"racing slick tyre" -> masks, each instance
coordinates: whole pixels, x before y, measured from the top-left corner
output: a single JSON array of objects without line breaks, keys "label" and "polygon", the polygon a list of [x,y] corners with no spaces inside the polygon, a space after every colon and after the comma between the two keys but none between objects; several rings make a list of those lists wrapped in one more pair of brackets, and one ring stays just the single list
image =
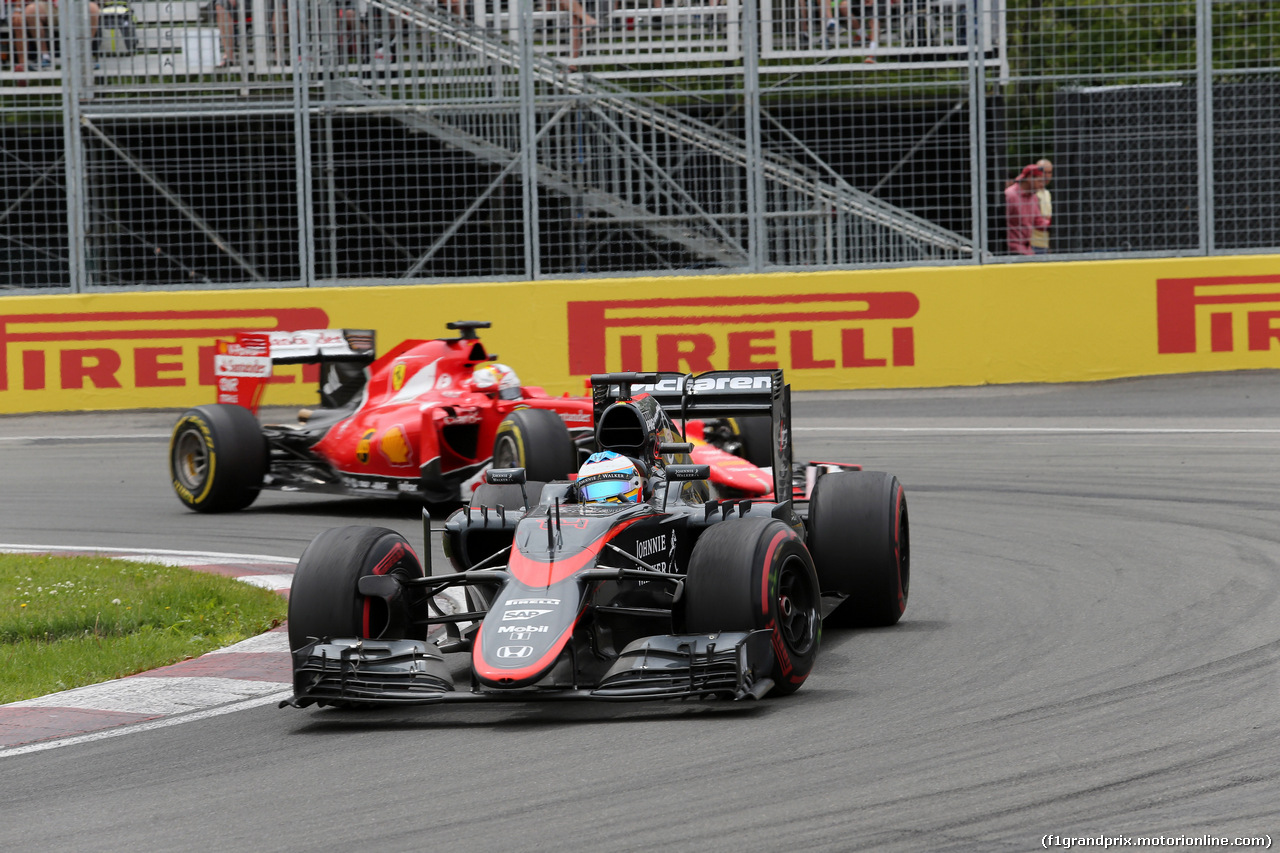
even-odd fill
[{"label": "racing slick tyre", "polygon": [[290,649],[295,651],[316,639],[331,638],[402,639],[425,639],[425,630],[413,628],[408,598],[402,594],[389,601],[362,595],[357,591],[360,578],[367,575],[393,575],[405,580],[421,578],[424,573],[418,557],[403,536],[389,529],[363,526],[347,526],[325,530],[314,538],[300,557],[291,586],[287,616]]},{"label": "racing slick tyre", "polygon": [[783,522],[769,517],[719,522],[701,534],[691,554],[684,590],[684,630],[690,634],[771,629],[774,663],[770,676],[776,684],[772,692],[785,696],[798,690],[812,670],[821,640],[820,592],[813,562],[801,538]]},{"label": "racing slick tyre", "polygon": [[759,468],[771,468],[773,464],[772,443],[772,419],[767,416],[750,416],[725,419],[739,445],[736,455],[740,456]]},{"label": "racing slick tyre", "polygon": [[540,481],[567,480],[570,474],[578,470],[578,457],[577,448],[564,422],[555,412],[543,409],[524,408],[513,411],[499,424],[494,442],[492,465],[496,468],[524,467],[528,480]]},{"label": "racing slick tyre", "polygon": [[192,408],[181,416],[175,426],[170,440],[169,457],[172,485],[179,499],[190,509],[209,513],[241,510],[252,504],[259,494],[268,467],[269,453],[266,439],[253,413],[238,405],[214,404]]},{"label": "racing slick tyre", "polygon": [[809,544],[822,590],[849,596],[826,619],[833,627],[858,627],[891,626],[899,621],[908,600],[910,576],[909,522],[905,491],[895,476],[884,472],[863,471],[826,474],[818,479],[812,494],[808,521]]}]

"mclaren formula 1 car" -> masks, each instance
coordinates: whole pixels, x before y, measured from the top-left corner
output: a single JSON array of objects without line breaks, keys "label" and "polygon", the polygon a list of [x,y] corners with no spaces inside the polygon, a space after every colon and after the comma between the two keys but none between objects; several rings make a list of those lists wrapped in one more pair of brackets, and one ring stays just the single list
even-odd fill
[{"label": "mclaren formula 1 car", "polygon": [[[214,367],[219,402],[185,411],[174,426],[169,453],[172,486],[183,505],[200,512],[235,511],[249,506],[264,489],[414,498],[429,504],[456,505],[478,481],[478,474],[491,465],[524,467],[529,477],[547,482],[573,473],[593,441],[591,398],[547,395],[540,387],[520,385],[515,373],[487,352],[476,332],[489,322],[459,321],[447,325],[458,337],[405,341],[378,358],[373,331],[345,329],[239,333],[234,341],[219,341]],[[696,459],[713,467],[711,479],[721,495],[763,495],[772,488],[772,477],[743,457],[750,452],[763,456],[760,424],[741,420],[698,422]],[[318,366],[319,406],[301,411],[296,422],[260,424],[256,414],[275,365],[300,364]]]},{"label": "mclaren formula 1 car", "polygon": [[[907,604],[910,576],[909,515],[903,487],[892,474],[815,465],[808,500],[795,500],[791,479],[790,397],[780,372],[717,371],[696,375],[623,373],[592,376],[595,450],[605,457],[629,460],[639,474],[635,501],[599,502],[580,478],[539,483],[522,467],[492,468],[467,505],[445,519],[442,544],[452,569],[436,573],[398,532],[359,525],[328,530],[312,541],[299,560],[291,590],[287,628],[293,659],[294,706],[553,700],[745,699],[799,690],[815,664],[824,625],[894,625]],[[763,415],[771,426],[775,499],[714,499],[707,465],[694,463],[677,421]]]}]

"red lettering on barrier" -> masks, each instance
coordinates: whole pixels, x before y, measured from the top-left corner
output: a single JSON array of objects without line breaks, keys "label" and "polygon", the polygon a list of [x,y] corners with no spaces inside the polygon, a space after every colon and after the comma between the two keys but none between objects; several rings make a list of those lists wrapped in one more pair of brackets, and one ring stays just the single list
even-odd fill
[{"label": "red lettering on barrier", "polygon": [[[771,354],[762,347],[758,352],[750,341],[772,339],[781,324],[806,324],[810,329],[791,330],[791,369],[834,366],[834,360],[819,359],[814,352],[812,328],[839,324],[843,332],[850,324],[884,320],[910,320],[920,311],[919,298],[912,292],[889,291],[849,293],[808,293],[773,296],[700,297],[568,302],[567,309],[569,336],[569,373],[579,375],[607,371],[610,334],[616,335],[622,345],[622,370],[654,369],[652,364],[642,364],[642,336],[623,331],[651,329],[658,356],[658,370],[678,370],[682,361],[691,370],[714,369],[711,358],[718,355],[714,338],[706,332],[677,333],[681,327],[705,328],[709,326],[726,327],[727,351],[728,368],[740,358],[746,365],[756,365],[756,357]],[[914,344],[912,327],[904,327],[905,334],[894,331],[894,365],[914,365]],[[734,330],[734,326],[757,327],[750,331]],[[747,338],[732,338],[736,334],[748,334]]]},{"label": "red lettering on barrier", "polygon": [[[1273,306],[1280,302],[1280,275],[1264,275],[1157,280],[1157,353],[1162,354],[1196,353],[1197,349],[1197,308],[1201,306]],[[1235,349],[1233,327],[1235,311],[1213,311],[1209,318],[1210,349],[1214,352],[1231,352]],[[1266,345],[1255,348],[1254,315],[1266,316],[1272,311],[1246,311],[1250,339],[1249,348],[1267,350],[1274,335],[1263,334]],[[1241,286],[1252,286],[1252,291],[1240,292]],[[1255,321],[1266,325],[1270,323],[1269,319]]]},{"label": "red lettering on barrier", "polygon": [[104,348],[81,350],[63,350],[60,354],[61,387],[65,390],[84,388],[86,380],[99,388],[118,388],[122,387],[115,374],[121,367],[121,357],[116,351]]},{"label": "red lettering on barrier", "polygon": [[[701,372],[713,369],[710,357],[715,351],[715,340],[708,334],[682,335],[661,335],[657,335],[658,371],[687,372]],[[679,367],[682,363],[687,365],[686,369]]]},{"label": "red lettering on barrier", "polygon": [[[776,360],[756,361],[755,356],[776,355],[776,348],[773,342],[775,333],[771,331],[758,331],[730,332],[728,336],[729,350],[729,369],[739,370],[762,369],[777,369],[779,365]],[[769,341],[767,345],[756,346],[754,341]]]},{"label": "red lettering on barrier", "polygon": [[792,365],[796,369],[823,368],[833,368],[836,363],[834,359],[817,360],[814,355],[813,330],[793,330],[790,337],[791,341]]},{"label": "red lettering on barrier", "polygon": [[628,335],[621,337],[622,371],[642,372],[643,368],[642,342],[639,336]]},{"label": "red lettering on barrier", "polygon": [[1267,311],[1265,312],[1250,312],[1248,316],[1248,346],[1251,351],[1267,351],[1271,349],[1271,341],[1280,339],[1280,330],[1273,325],[1273,321],[1280,318],[1280,311]]},{"label": "red lettering on barrier", "polygon": [[[52,343],[173,341],[190,340],[207,341],[218,338],[228,338],[247,328],[277,331],[328,327],[328,315],[322,308],[298,308],[236,309],[231,310],[71,312],[25,314],[0,314],[0,391],[9,390],[8,358],[10,345],[21,343]],[[105,373],[107,362],[87,366],[72,356],[69,363],[75,375],[69,378],[64,374],[60,384],[64,388],[82,387],[86,380],[97,382],[109,373],[117,384],[98,387],[121,387],[112,370]],[[34,381],[39,385],[28,390],[44,389],[43,370],[27,359],[24,349],[23,374],[24,387]],[[105,351],[114,352],[117,363],[124,348],[117,346]],[[214,384],[211,374],[207,382],[201,363],[201,384]],[[159,372],[168,372],[169,368],[158,363]],[[35,381],[33,371],[40,373],[42,378]],[[67,363],[66,355],[61,355],[59,363]],[[63,352],[90,352],[72,349]],[[169,377],[160,380],[168,384]]]},{"label": "red lettering on barrier", "polygon": [[868,359],[865,354],[865,330],[860,328],[841,329],[842,367],[881,367],[887,364],[887,359]]},{"label": "red lettering on barrier", "polygon": [[892,332],[892,342],[893,362],[895,366],[915,366],[914,345],[914,327],[895,327]]},{"label": "red lettering on barrier", "polygon": [[161,377],[161,373],[181,372],[183,368],[182,361],[161,361],[161,356],[177,356],[180,360],[183,350],[179,347],[166,347],[164,348],[137,348],[134,353],[135,375],[135,385],[140,388],[149,387],[181,386],[185,384],[181,376]]},{"label": "red lettering on barrier", "polygon": [[22,352],[23,370],[23,390],[43,390],[46,386],[46,366],[45,353],[40,350],[30,350]]}]

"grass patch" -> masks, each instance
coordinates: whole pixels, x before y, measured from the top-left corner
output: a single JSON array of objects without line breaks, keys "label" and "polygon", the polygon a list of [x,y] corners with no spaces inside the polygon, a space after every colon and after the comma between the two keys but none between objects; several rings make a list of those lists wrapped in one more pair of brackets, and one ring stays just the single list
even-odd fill
[{"label": "grass patch", "polygon": [[277,594],[234,579],[180,568],[102,558],[0,554],[0,705],[138,673],[194,657],[256,635],[284,623],[288,602]]}]

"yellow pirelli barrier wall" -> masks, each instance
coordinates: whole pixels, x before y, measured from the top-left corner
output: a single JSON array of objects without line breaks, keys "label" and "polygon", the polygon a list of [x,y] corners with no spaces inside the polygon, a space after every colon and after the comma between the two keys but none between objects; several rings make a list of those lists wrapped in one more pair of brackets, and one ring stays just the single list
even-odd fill
[{"label": "yellow pirelli barrier wall", "polygon": [[[0,297],[0,413],[181,407],[214,401],[211,355],[215,341],[243,330],[374,328],[381,353],[405,339],[444,337],[448,320],[489,320],[484,343],[528,383],[554,392],[582,393],[586,376],[599,371],[782,368],[796,390],[935,387],[1006,383],[1087,381],[1131,376],[1280,367],[1280,256],[1016,264],[996,266],[512,283]],[[316,402],[315,372],[281,367],[263,404],[306,405]]]}]

